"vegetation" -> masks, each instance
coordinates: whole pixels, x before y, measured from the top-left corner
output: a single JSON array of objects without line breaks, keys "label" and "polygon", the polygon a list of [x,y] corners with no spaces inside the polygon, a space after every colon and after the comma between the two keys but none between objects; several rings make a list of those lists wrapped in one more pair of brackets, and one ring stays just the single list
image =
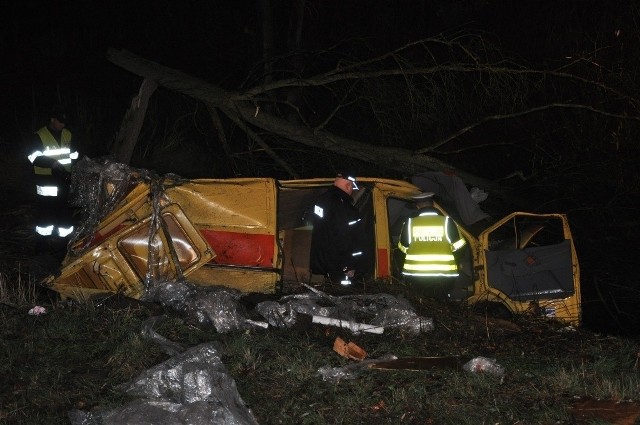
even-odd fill
[{"label": "vegetation", "polygon": [[[220,334],[211,327],[196,325],[161,307],[115,297],[100,303],[70,304],[46,295],[32,280],[3,275],[0,281],[0,319],[3,323],[0,347],[0,404],[0,424],[69,424],[68,412],[74,409],[87,410],[117,408],[129,400],[117,387],[146,369],[169,358],[157,344],[141,335],[142,323],[150,317],[162,314],[167,318],[156,326],[159,333],[170,340],[189,346],[217,340],[222,346],[222,359],[243,398],[260,424],[353,424],[357,423],[458,424],[539,424],[608,423],[573,408],[590,400],[606,400],[615,405],[632,407],[632,415],[637,414],[640,397],[639,342],[628,339],[605,336],[525,317],[504,321],[453,305],[424,298],[397,285],[369,289],[409,297],[418,313],[434,319],[435,330],[415,336],[398,330],[378,335],[355,335],[337,328],[300,323],[292,329],[253,330]],[[401,357],[457,357],[456,367],[415,370],[380,370],[363,368],[352,380],[324,381],[318,370],[323,367],[339,367],[356,363],[333,352],[333,343],[337,336],[357,344],[373,359],[389,354]],[[459,367],[476,356],[492,358],[507,371],[503,376],[467,372]],[[47,308],[44,315],[27,314],[36,304]]]}]

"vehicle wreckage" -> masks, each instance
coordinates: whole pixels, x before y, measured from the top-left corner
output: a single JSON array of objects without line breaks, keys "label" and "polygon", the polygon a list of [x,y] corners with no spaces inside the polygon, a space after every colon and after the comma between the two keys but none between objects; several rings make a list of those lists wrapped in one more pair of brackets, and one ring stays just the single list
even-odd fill
[{"label": "vehicle wreckage", "polygon": [[[174,175],[158,176],[152,172],[105,160],[95,161],[84,158],[74,168],[73,183],[76,205],[81,207],[82,215],[59,271],[42,282],[65,299],[85,300],[117,293],[136,299],[143,299],[150,282],[185,279],[196,285],[231,287],[246,293],[277,293],[288,283],[310,283],[318,279],[309,271],[309,253],[312,225],[305,220],[306,212],[315,198],[333,183],[333,178],[282,180],[270,178],[184,179]],[[460,232],[466,241],[466,258],[449,297],[471,304],[499,306],[513,314],[529,314],[551,318],[578,327],[581,319],[579,264],[567,217],[563,214],[537,214],[514,211],[477,234],[467,229],[462,221],[456,221]],[[398,226],[406,217],[414,195],[422,191],[420,187],[406,181],[361,176],[354,203],[363,217],[374,256],[370,278],[394,284],[401,280],[396,252]],[[435,206],[447,215],[457,216],[436,202]]]}]

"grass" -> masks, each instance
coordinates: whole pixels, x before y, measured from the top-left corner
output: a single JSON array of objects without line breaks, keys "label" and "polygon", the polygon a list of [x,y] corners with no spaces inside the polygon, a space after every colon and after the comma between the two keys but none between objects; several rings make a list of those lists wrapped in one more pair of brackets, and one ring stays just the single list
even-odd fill
[{"label": "grass", "polygon": [[[601,423],[596,419],[580,423],[569,408],[579,400],[640,401],[639,342],[595,334],[584,330],[565,331],[556,324],[519,318],[509,323],[475,315],[455,305],[443,304],[424,298],[410,298],[419,314],[435,319],[435,330],[415,336],[395,329],[380,335],[353,335],[344,330],[302,322],[290,329],[249,330],[218,334],[213,328],[195,324],[159,307],[115,297],[103,303],[68,304],[42,292],[30,279],[2,275],[0,282],[0,319],[3,323],[0,344],[0,424],[68,424],[68,412],[73,409],[87,410],[122,406],[128,398],[118,390],[118,386],[169,357],[156,344],[140,335],[143,321],[162,313],[166,319],[157,323],[157,331],[170,340],[189,346],[216,340],[223,346],[222,360],[236,383],[240,394],[260,424],[544,424]],[[356,363],[332,352],[333,341],[339,336],[367,350],[369,359],[391,354],[401,357],[459,356],[462,362],[478,355],[493,358],[507,370],[503,377],[448,368],[424,370],[379,370],[362,368],[353,379],[326,382],[318,372],[321,367],[342,367]],[[46,315],[28,316],[29,309],[37,304],[47,308]],[[382,288],[402,292],[402,286]]]}]

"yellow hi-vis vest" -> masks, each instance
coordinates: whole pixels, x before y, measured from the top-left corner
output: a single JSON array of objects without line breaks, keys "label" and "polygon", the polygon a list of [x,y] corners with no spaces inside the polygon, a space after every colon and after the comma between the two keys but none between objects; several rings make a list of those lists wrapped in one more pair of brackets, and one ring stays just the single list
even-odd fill
[{"label": "yellow hi-vis vest", "polygon": [[416,217],[410,218],[405,224],[401,238],[398,244],[399,249],[406,254],[402,273],[409,276],[432,277],[458,277],[458,265],[453,253],[467,243],[462,237],[454,241],[452,238],[458,235],[450,235],[448,229],[455,225],[449,217],[440,215],[434,212],[424,212]]},{"label": "yellow hi-vis vest", "polygon": [[[42,142],[43,147],[43,151],[36,151],[31,153],[28,157],[31,163],[38,157],[43,155],[57,160],[67,171],[71,171],[72,160],[78,157],[78,152],[71,152],[71,142],[72,134],[68,129],[63,129],[61,135],[61,140],[60,145],[46,126],[36,132]],[[34,166],[34,173],[38,175],[52,175],[52,168],[46,168]]]}]

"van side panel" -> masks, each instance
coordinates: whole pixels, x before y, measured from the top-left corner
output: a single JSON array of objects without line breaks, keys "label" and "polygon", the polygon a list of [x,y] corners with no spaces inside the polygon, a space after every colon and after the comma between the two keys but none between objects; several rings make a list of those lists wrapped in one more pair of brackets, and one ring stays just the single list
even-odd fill
[{"label": "van side panel", "polygon": [[200,231],[209,245],[217,255],[211,262],[219,265],[230,265],[260,267],[273,267],[274,263],[274,236],[269,234],[254,234],[206,229],[200,229]]},{"label": "van side panel", "polygon": [[168,198],[182,206],[193,225],[200,232],[215,254],[209,263],[190,274],[190,280],[202,285],[223,285],[236,288],[246,292],[274,292],[280,278],[281,258],[277,237],[276,184],[274,179],[256,178],[244,179],[216,179],[194,180],[166,190]]}]

